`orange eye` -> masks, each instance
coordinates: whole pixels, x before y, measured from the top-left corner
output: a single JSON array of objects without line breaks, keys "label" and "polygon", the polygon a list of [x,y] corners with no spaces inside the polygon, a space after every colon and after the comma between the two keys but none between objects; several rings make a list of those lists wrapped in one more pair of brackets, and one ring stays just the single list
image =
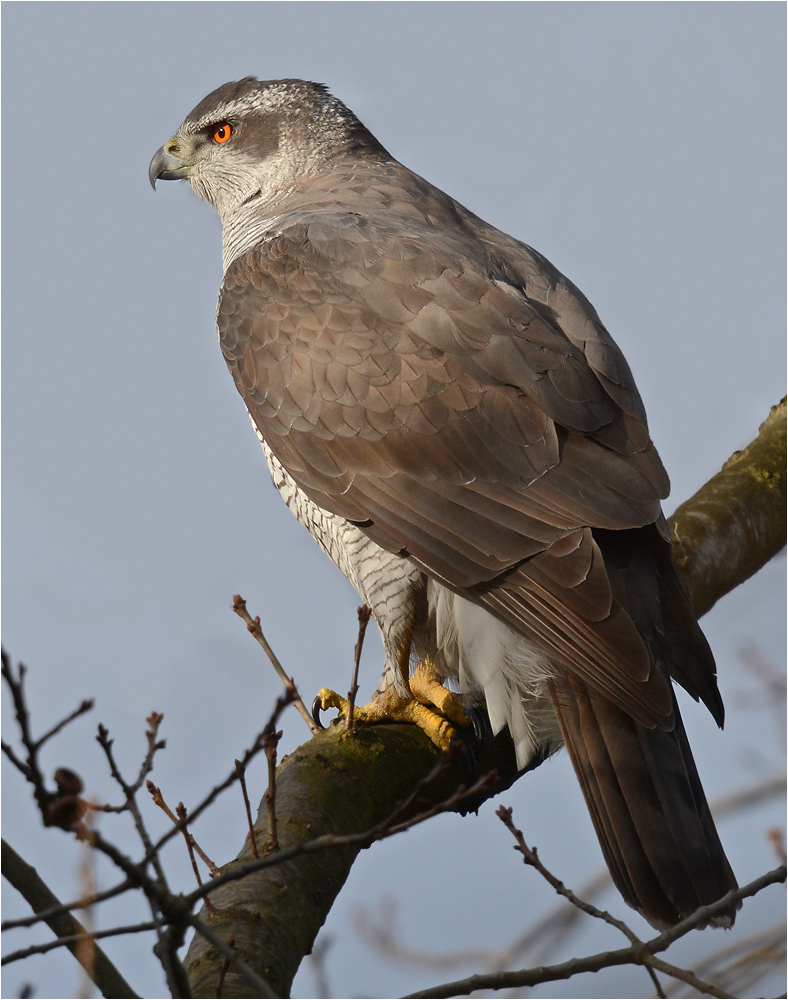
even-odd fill
[{"label": "orange eye", "polygon": [[222,123],[215,128],[213,132],[213,137],[214,141],[220,144],[228,141],[232,133],[232,126],[228,123]]}]

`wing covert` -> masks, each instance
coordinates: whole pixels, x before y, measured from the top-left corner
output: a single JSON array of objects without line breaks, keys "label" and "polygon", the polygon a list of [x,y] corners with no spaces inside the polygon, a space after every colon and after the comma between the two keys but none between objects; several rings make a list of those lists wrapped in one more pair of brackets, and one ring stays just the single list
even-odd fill
[{"label": "wing covert", "polygon": [[382,547],[409,556],[437,580],[483,604],[516,628],[530,629],[571,666],[647,725],[669,725],[672,708],[668,681],[648,669],[648,656],[628,615],[614,602],[602,559],[589,530],[636,528],[656,521],[668,481],[639,412],[643,410],[628,368],[615,347],[598,339],[570,337],[529,302],[524,290],[507,284],[455,247],[367,227],[361,240],[354,221],[337,217],[335,225],[293,225],[235,260],[227,271],[217,314],[222,350],[253,421],[276,457],[315,504],[357,524]]}]

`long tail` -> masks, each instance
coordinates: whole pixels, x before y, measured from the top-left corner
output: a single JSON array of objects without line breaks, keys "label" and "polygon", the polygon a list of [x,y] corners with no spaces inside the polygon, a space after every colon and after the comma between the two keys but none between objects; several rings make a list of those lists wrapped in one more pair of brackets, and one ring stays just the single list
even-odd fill
[{"label": "long tail", "polygon": [[[551,683],[551,692],[564,739],[586,800],[611,875],[623,898],[653,925],[661,929],[676,924],[702,905],[715,902],[737,885],[712,819],[674,697],[675,725],[672,731],[646,728],[579,681],[567,676]],[[739,903],[709,921],[718,926],[731,927]]]}]

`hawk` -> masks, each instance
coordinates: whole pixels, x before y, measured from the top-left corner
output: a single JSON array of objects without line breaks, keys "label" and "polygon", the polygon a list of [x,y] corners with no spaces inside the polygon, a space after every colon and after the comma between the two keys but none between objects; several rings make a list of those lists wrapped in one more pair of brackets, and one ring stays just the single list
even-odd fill
[{"label": "hawk", "polygon": [[[262,81],[249,77],[218,88],[198,104],[150,163],[150,181],[185,178],[222,221],[224,274],[216,317],[222,351],[263,446],[275,484],[289,507],[355,587],[379,623],[386,655],[380,686],[361,717],[408,719],[445,747],[472,705],[484,704],[494,732],[509,729],[520,769],[532,768],[566,744],[611,873],[624,899],[657,927],[670,926],[737,887],[705,800],[670,680],[675,680],[723,724],[714,660],[680,583],[660,502],[670,490],[629,366],[586,297],[538,252],[493,227],[393,158],[349,109],[322,85],[298,80]],[[345,708],[344,699],[324,688],[321,705]],[[735,906],[710,921],[730,927]]]}]

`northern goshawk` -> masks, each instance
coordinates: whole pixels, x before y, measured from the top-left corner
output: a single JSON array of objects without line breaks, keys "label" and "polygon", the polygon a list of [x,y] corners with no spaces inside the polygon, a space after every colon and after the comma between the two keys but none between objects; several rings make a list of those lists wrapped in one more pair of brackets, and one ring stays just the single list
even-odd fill
[{"label": "northern goshawk", "polygon": [[[508,726],[521,769],[535,765],[566,743],[609,867],[622,896],[657,927],[671,925],[737,886],[706,803],[676,703],[671,677],[723,722],[714,661],[679,579],[660,503],[669,481],[648,433],[645,412],[627,363],[586,297],[538,252],[496,229],[395,160],[347,108],[321,85],[298,80],[260,81],[250,77],[220,87],[201,102],[151,161],[150,180],[183,178],[218,211],[223,226],[224,274],[217,316],[222,351],[266,453],[275,484],[290,508],[370,605],[384,638],[385,664],[378,692],[361,717],[415,720],[443,747],[472,703],[484,703],[495,733]],[[344,708],[343,698],[324,690],[323,705]],[[711,921],[729,927],[734,908]]]}]

